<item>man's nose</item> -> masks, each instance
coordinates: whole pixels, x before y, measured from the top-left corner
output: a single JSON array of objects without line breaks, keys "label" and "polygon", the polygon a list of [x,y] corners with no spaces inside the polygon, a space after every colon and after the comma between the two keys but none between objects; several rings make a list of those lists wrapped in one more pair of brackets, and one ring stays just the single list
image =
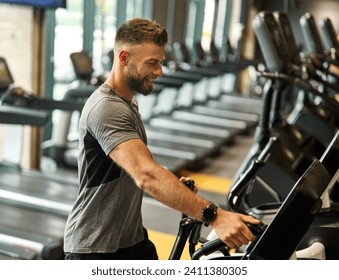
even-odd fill
[{"label": "man's nose", "polygon": [[154,73],[157,77],[161,77],[163,74],[162,66],[160,65],[155,69]]}]

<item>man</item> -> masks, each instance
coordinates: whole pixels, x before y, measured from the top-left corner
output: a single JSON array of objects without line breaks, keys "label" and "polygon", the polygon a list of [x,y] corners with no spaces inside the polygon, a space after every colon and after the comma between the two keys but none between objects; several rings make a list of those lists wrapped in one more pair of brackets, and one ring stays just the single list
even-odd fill
[{"label": "man", "polygon": [[166,29],[154,22],[143,19],[133,19],[123,24],[117,31],[114,49],[114,61],[111,72],[105,83],[91,95],[84,107],[81,115],[79,127],[79,166],[80,186],[78,196],[69,216],[65,230],[65,243],[64,247],[66,259],[157,259],[156,250],[152,242],[148,240],[147,232],[142,223],[141,204],[144,191],[168,206],[185,213],[212,226],[223,241],[233,249],[247,243],[255,238],[244,222],[258,224],[259,221],[249,216],[224,211],[185,187],[177,177],[154,161],[146,145],[146,134],[139,114],[135,96],[136,92],[147,95],[152,91],[154,80],[162,75],[162,64],[165,53],[165,46],[168,40]]}]

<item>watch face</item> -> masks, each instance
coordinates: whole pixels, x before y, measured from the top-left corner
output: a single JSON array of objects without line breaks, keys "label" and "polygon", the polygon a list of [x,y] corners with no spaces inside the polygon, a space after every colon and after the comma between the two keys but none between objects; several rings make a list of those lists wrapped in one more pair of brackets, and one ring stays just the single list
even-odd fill
[{"label": "watch face", "polygon": [[214,218],[216,213],[214,209],[210,208],[206,208],[205,210],[204,208],[204,212],[203,215],[205,220],[208,221],[212,221]]},{"label": "watch face", "polygon": [[202,219],[206,226],[215,219],[216,215],[217,206],[216,206],[212,204],[207,207],[208,208],[203,209],[202,214]]}]

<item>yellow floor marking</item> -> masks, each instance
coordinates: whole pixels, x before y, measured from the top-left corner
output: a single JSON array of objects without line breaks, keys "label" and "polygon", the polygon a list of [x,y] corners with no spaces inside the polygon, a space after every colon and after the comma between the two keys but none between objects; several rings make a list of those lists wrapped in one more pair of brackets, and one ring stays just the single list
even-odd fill
[{"label": "yellow floor marking", "polygon": [[228,194],[232,181],[231,179],[216,176],[212,175],[209,175],[201,173],[184,172],[183,171],[182,176],[189,177],[195,181],[198,186],[198,189],[201,190],[218,193],[226,195]]},{"label": "yellow floor marking", "polygon": [[[159,260],[168,260],[169,257],[176,238],[176,236],[169,234],[163,233],[149,229],[148,231],[149,235],[149,239],[154,243],[157,249]],[[184,260],[189,260],[191,259],[189,255],[188,249],[188,245],[186,243],[186,246],[183,252],[181,259]]]}]

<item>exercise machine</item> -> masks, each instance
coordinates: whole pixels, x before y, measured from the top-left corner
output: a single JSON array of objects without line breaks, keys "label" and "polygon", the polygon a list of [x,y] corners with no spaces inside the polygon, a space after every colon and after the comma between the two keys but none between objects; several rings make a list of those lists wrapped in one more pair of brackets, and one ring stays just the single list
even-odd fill
[{"label": "exercise machine", "polygon": [[[189,246],[192,259],[200,259],[207,255],[209,259],[222,260],[232,259],[251,260],[270,260],[309,259],[315,259],[319,256],[324,257],[320,251],[317,256],[313,256],[314,250],[319,248],[324,249],[322,242],[317,240],[308,248],[301,248],[299,244],[309,229],[313,222],[322,205],[321,197],[330,183],[331,178],[323,164],[319,161],[315,160],[295,184],[274,217],[269,224],[262,223],[258,226],[248,225],[251,230],[256,237],[256,240],[247,245],[243,253],[231,255],[226,245],[218,238],[204,242],[199,249],[195,249],[200,232],[195,230],[202,223],[190,219],[192,222],[183,222],[184,218],[180,224],[178,236],[171,253],[170,259],[179,259],[183,249],[182,244],[189,239],[190,246]],[[259,157],[257,162],[264,160],[266,152],[269,152],[270,147]],[[237,212],[247,214],[247,212],[235,206]],[[185,234],[183,234],[182,228],[186,227]],[[186,224],[190,224],[194,225],[188,228]],[[253,166],[258,166],[254,161]],[[255,172],[255,167],[251,172]],[[220,254],[216,254],[219,250]],[[274,143],[274,138],[271,143]]]}]

